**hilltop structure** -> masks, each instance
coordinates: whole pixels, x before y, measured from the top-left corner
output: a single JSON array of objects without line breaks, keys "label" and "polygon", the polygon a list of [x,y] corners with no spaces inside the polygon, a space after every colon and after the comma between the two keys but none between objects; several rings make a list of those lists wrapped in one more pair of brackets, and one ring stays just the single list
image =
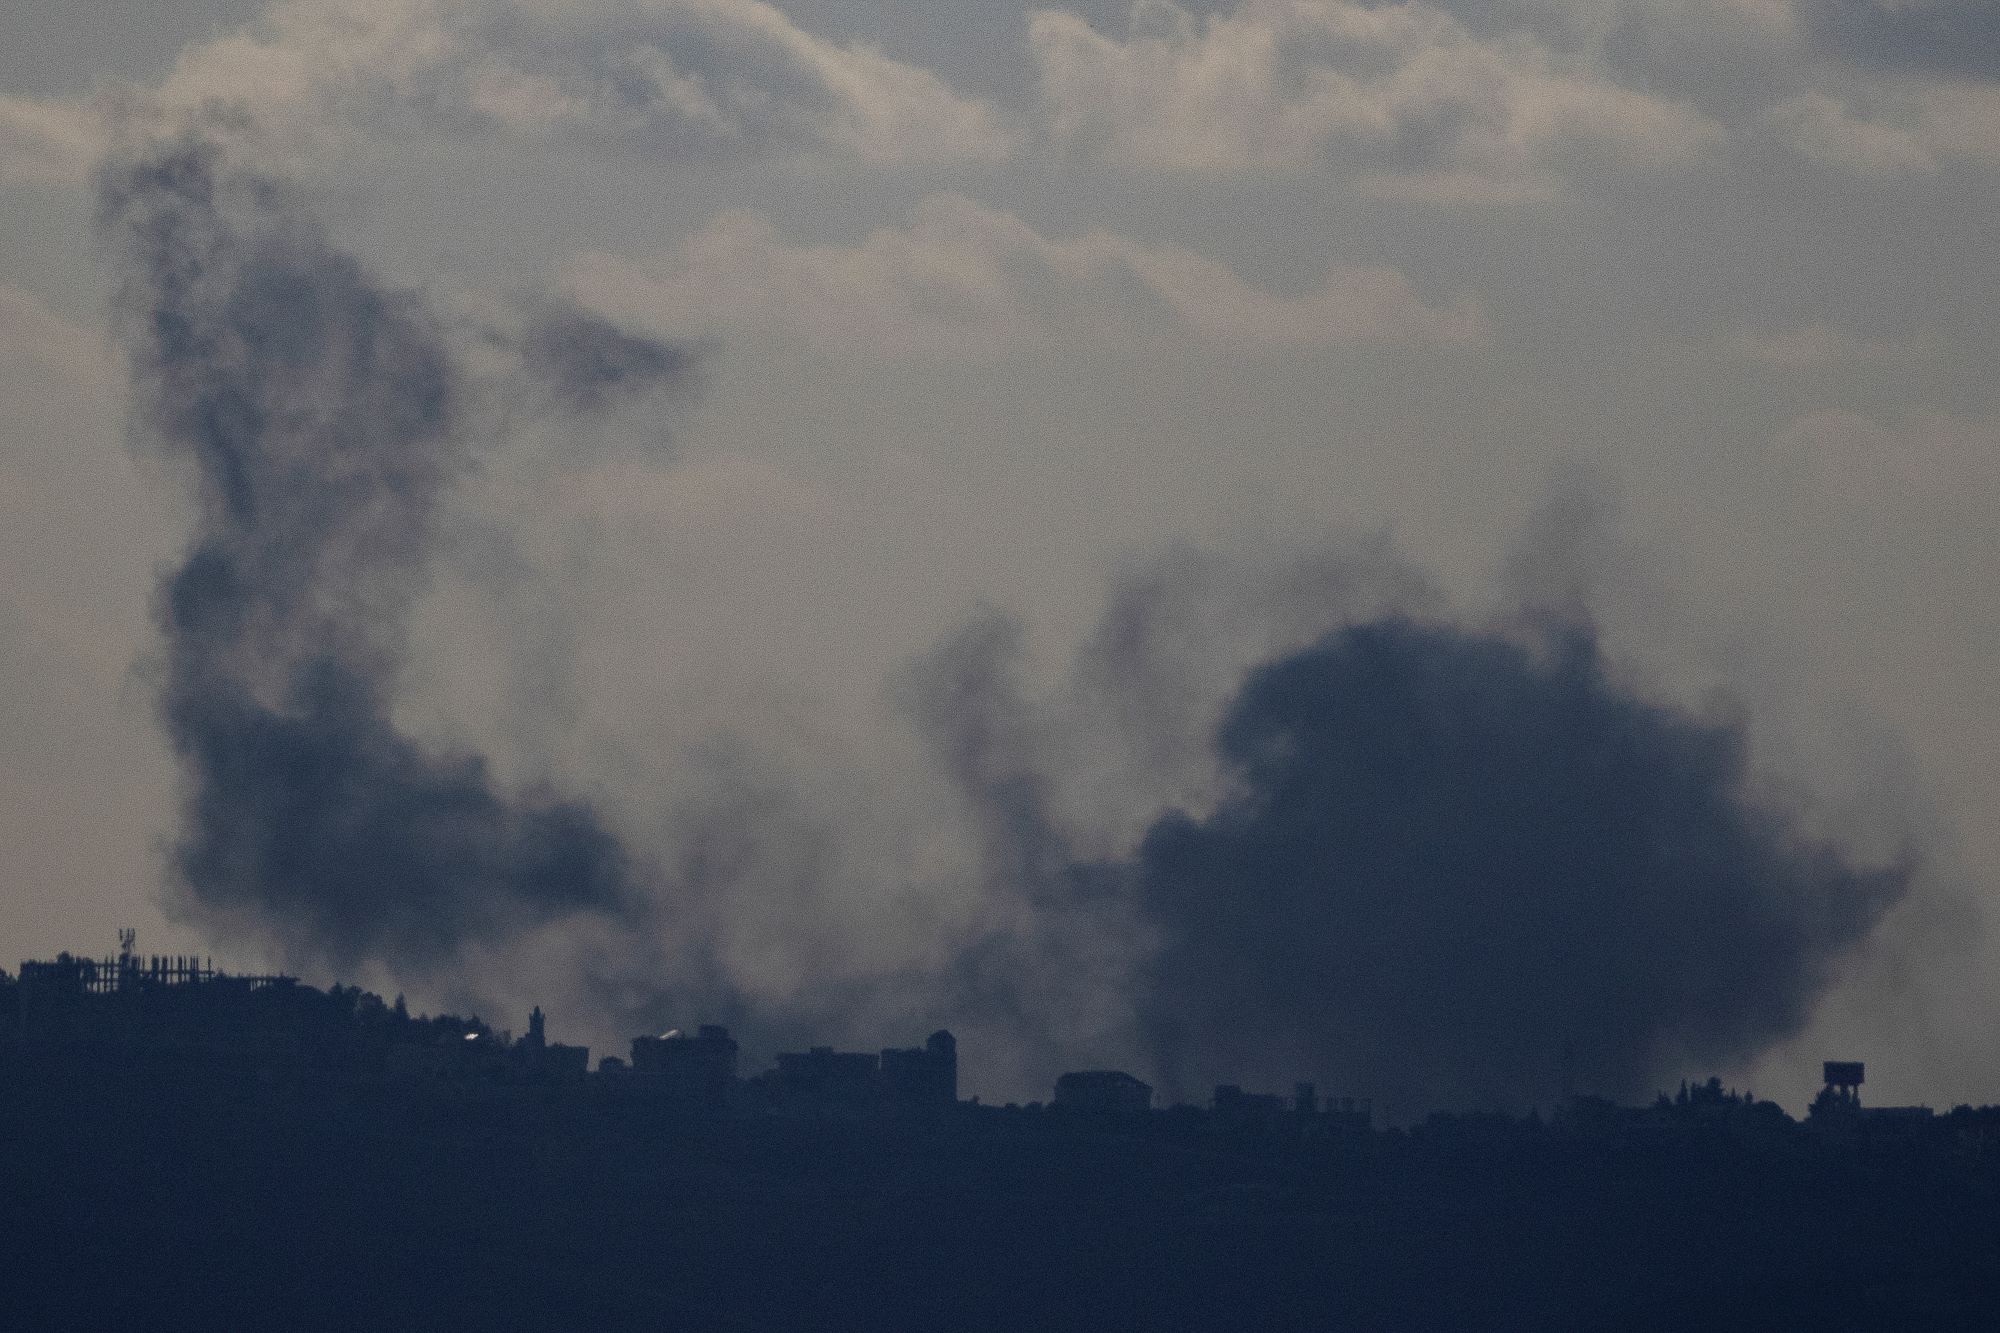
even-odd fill
[{"label": "hilltop structure", "polygon": [[[711,1024],[634,1037],[626,1057],[606,1056],[592,1073],[589,1048],[548,1040],[546,1014],[535,1006],[520,1039],[473,1016],[412,1016],[399,996],[393,1004],[353,986],[320,990],[286,974],[228,974],[203,957],[139,955],[125,930],[117,956],[98,959],[71,955],[22,963],[17,979],[0,972],[0,1052],[36,1060],[46,1069],[187,1069],[251,1074],[266,1082],[314,1076],[365,1082],[575,1085],[616,1101],[638,1099],[681,1111],[733,1115],[832,1116],[850,1119],[928,1115],[960,1106],[957,1040],[941,1028],[917,1046],[848,1052],[824,1045],[776,1055],[772,1067],[745,1077],[739,1071],[741,1048],[727,1027]],[[1206,1108],[1179,1106],[1156,1112],[1153,1087],[1122,1069],[1090,1069],[1061,1074],[1047,1107],[1008,1108],[1108,1121],[1195,1116],[1219,1130],[1302,1140],[1372,1133],[1374,1112],[1367,1099],[1321,1097],[1313,1083],[1298,1082],[1289,1097],[1218,1084]],[[1646,1108],[1624,1108],[1598,1098],[1569,1096],[1555,1109],[1553,1124],[1572,1134],[1625,1137],[1678,1132],[1695,1124],[1763,1135],[1795,1124],[1780,1108],[1709,1080]],[[1827,1062],[1824,1088],[1812,1105],[1808,1125],[1827,1136],[1916,1133],[1934,1117],[1929,1107],[1862,1107],[1863,1064]],[[1511,1120],[1440,1113],[1422,1131],[1452,1136]]]}]

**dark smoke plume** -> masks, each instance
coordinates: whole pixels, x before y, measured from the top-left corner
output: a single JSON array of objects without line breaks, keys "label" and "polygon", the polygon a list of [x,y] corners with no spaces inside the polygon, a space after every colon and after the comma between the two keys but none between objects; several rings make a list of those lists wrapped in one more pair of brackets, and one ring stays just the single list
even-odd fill
[{"label": "dark smoke plume", "polygon": [[636,397],[655,389],[684,387],[697,359],[688,349],[632,333],[570,302],[553,302],[538,310],[525,330],[520,351],[523,369],[543,385],[559,409],[575,412],[601,409],[616,401]]},{"label": "dark smoke plume", "polygon": [[1842,952],[1862,939],[1907,887],[1908,867],[1860,868],[1838,847],[1809,840],[1752,789],[1740,730],[1635,698],[1611,679],[1592,636],[1572,628],[1547,649],[1394,616],[1352,626],[1253,672],[1231,706],[1217,742],[1235,789],[1205,818],[1174,812],[1153,825],[1136,858],[1142,909],[1164,935],[1144,1009],[1159,1074],[1180,1094],[1197,1095],[1207,1082],[1315,1077],[1326,1087],[1372,1094],[1400,1114],[1440,1107],[1547,1105],[1560,1091],[1566,1047],[1579,1091],[1643,1096],[1684,1064],[1723,1068],[1800,1029]]},{"label": "dark smoke plume", "polygon": [[955,941],[944,964],[921,985],[961,1028],[1004,1039],[1017,1081],[1038,1091],[1065,1068],[1106,1059],[1110,1050],[1128,1047],[1135,968],[1151,943],[1143,924],[1134,919],[1124,876],[1114,868],[1092,864],[1077,855],[1075,834],[1056,809],[1053,772],[1066,764],[1021,679],[1022,631],[1017,622],[987,607],[903,672],[899,692],[906,714],[927,742],[933,765],[972,811],[981,878],[979,921],[969,937]]},{"label": "dark smoke plume", "polygon": [[[166,641],[161,710],[185,777],[184,825],[175,851],[180,909],[208,924],[268,933],[292,952],[347,967],[364,961],[422,970],[448,961],[461,949],[576,913],[624,914],[640,903],[629,858],[588,806],[542,793],[515,799],[497,789],[481,756],[431,753],[397,731],[390,718],[408,608],[421,589],[439,499],[468,466],[463,383],[439,329],[416,295],[382,287],[325,236],[276,183],[228,170],[214,146],[189,140],[106,170],[100,181],[100,225],[123,259],[119,302],[134,372],[140,445],[191,465],[201,508],[190,552],[162,586],[157,610]],[[579,392],[645,371],[623,342],[569,373]]]},{"label": "dark smoke plume", "polygon": [[[382,286],[328,240],[279,185],[224,168],[218,149],[191,141],[106,172],[100,223],[123,259],[120,298],[144,446],[189,467],[201,505],[190,552],[161,586],[162,714],[186,778],[177,906],[206,925],[260,932],[315,960],[437,976],[474,953],[559,921],[606,955],[603,1007],[785,1026],[789,1010],[924,1013],[973,1023],[1038,1086],[1072,1062],[1148,1057],[1168,1092],[1198,1097],[1209,1081],[1311,1078],[1403,1108],[1549,1101],[1570,1048],[1578,1087],[1631,1097],[1683,1063],[1729,1064],[1798,1029],[1838,961],[1903,893],[1908,870],[1858,868],[1841,848],[1809,841],[1753,787],[1739,730],[1644,701],[1613,681],[1588,635],[1560,631],[1547,649],[1383,613],[1411,601],[1393,561],[1356,582],[1267,589],[1279,628],[1253,640],[1226,616],[1189,647],[1197,608],[1149,594],[1091,660],[1149,698],[1117,721],[1164,742],[1135,752],[1152,776],[1116,839],[1101,838],[1073,806],[1081,731],[1037,714],[1019,679],[1015,629],[989,615],[910,670],[902,694],[942,771],[973,806],[980,867],[951,934],[843,973],[820,1004],[773,985],[756,1004],[724,958],[729,922],[785,835],[768,809],[740,802],[670,844],[678,931],[658,931],[659,874],[641,869],[590,807],[546,792],[505,792],[479,755],[437,753],[399,732],[392,719],[408,612],[423,587],[441,501],[470,465],[468,389],[440,329],[417,296]],[[593,409],[678,381],[685,355],[554,307],[520,341],[523,372],[566,411]],[[1220,788],[1191,771],[1213,702],[1247,662],[1272,657],[1235,696],[1219,734]],[[792,857],[812,892],[837,857],[808,820]],[[1207,808],[1158,819],[1130,858],[1131,832],[1165,801]],[[1302,625],[1352,624],[1304,651]]]}]

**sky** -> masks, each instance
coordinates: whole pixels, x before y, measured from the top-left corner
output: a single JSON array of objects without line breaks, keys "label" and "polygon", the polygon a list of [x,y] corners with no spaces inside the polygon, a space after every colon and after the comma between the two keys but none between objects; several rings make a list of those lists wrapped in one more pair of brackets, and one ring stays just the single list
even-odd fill
[{"label": "sky", "polygon": [[[737,1021],[753,1055],[807,1035],[877,1046],[956,1024],[970,1092],[1026,1099],[1087,1054],[1166,1079],[1142,978],[1214,970],[1163,944],[1162,830],[1221,832],[1254,768],[1215,732],[1262,716],[1252,670],[1374,616],[1415,615],[1499,642],[1587,624],[1609,689],[1669,712],[1661,754],[1699,725],[1741,735],[1742,759],[1713,769],[1796,842],[1909,873],[1894,901],[1824,937],[1773,1019],[1715,1044],[1648,1048],[1645,1075],[1720,1073],[1800,1109],[1822,1059],[1866,1059],[1875,1101],[2000,1100],[1999,948],[1986,922],[2000,883],[2000,545],[1988,533],[2000,494],[2000,18],[1978,0],[1280,0],[1024,8],[993,0],[202,0],[162,13],[112,0],[0,16],[0,938],[16,958],[110,949],[128,924],[152,952],[202,952],[507,1015],[536,999],[605,1052],[646,1022]],[[232,204],[183,220],[313,292],[396,314],[398,356],[453,365],[450,422],[367,434],[370,465],[439,448],[386,561],[365,550],[272,601],[280,638],[197,643],[162,600],[205,543],[266,567],[319,528],[231,529],[205,455],[161,408],[179,370],[133,306],[166,300],[107,201],[140,197],[135,166],[194,140],[209,145]],[[461,898],[380,901],[358,920],[253,884],[225,902],[187,857],[217,770],[171,705],[210,670],[282,714],[311,644],[356,639],[377,763],[470,784],[504,842],[578,809],[621,849],[602,895],[482,916],[433,938],[366,922],[457,919]],[[353,458],[340,425],[300,426],[292,485],[339,487]],[[278,412],[334,390],[282,357],[231,383]],[[232,259],[208,272],[224,305],[265,269]],[[1121,870],[1154,887],[1099,903],[1090,869]],[[1669,928],[1652,946],[1583,934],[1580,949],[1707,949]],[[1531,669],[1464,649],[1520,690]]]}]

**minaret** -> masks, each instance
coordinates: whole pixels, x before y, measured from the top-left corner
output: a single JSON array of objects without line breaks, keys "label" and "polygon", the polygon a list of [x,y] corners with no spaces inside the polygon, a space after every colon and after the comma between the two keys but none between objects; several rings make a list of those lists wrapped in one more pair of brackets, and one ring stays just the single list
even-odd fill
[{"label": "minaret", "polygon": [[931,1035],[925,1044],[930,1063],[934,1090],[940,1101],[956,1103],[958,1092],[956,1041],[948,1030],[939,1030]]}]

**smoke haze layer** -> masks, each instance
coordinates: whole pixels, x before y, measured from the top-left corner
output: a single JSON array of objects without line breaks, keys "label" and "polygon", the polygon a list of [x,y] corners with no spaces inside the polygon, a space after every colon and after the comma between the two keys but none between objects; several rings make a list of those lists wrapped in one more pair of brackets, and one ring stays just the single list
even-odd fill
[{"label": "smoke haze layer", "polygon": [[[227,168],[216,147],[187,140],[105,171],[99,222],[121,258],[120,311],[134,371],[140,446],[189,469],[200,506],[188,554],[160,587],[161,712],[185,781],[172,905],[208,929],[261,935],[300,960],[444,978],[536,932],[567,931],[611,955],[596,1021],[725,1019],[765,1033],[873,1036],[880,1018],[970,1032],[1011,1092],[1039,1095],[1065,1066],[1124,1062],[1174,1096],[1201,1097],[1218,1080],[1277,1087],[1298,1076],[1377,1098],[1393,1111],[1551,1101],[1570,1070],[1578,1088],[1635,1097],[1689,1064],[1734,1066],[1801,1028],[1837,964],[1902,896],[1912,873],[1806,837],[1748,776],[1743,729],[1647,701],[1616,681],[1590,635],[1562,630],[1541,645],[1406,615],[1438,599],[1393,552],[1367,548],[1307,563],[1252,596],[1199,558],[1182,557],[1114,599],[1065,706],[1043,707],[1022,675],[1019,627],[986,613],[903,672],[899,701],[928,749],[917,770],[959,796],[970,818],[962,838],[917,869],[867,851],[851,820],[810,808],[803,775],[767,802],[717,795],[715,811],[635,853],[590,805],[545,790],[507,791],[480,754],[422,745],[393,721],[411,607],[424,589],[441,503],[472,464],[470,387],[440,326],[417,295],[384,286],[337,248],[279,184]],[[691,357],[566,306],[547,306],[519,342],[520,371],[543,389],[556,424],[686,379]],[[910,908],[867,907],[868,885],[887,880]],[[1124,734],[1131,762],[1112,763],[1099,724]]]},{"label": "smoke haze layer", "polygon": [[1801,1028],[1843,953],[1863,939],[1909,885],[1909,866],[1861,867],[1840,847],[1807,839],[1750,781],[1742,729],[1642,700],[1612,680],[1593,636],[1572,629],[1545,647],[1392,615],[1351,626],[1255,670],[1232,702],[1217,745],[1234,789],[1206,816],[1168,813],[1145,836],[1136,861],[1142,909],[1163,934],[1144,1008],[1156,1068],[1173,1091],[1192,1095],[1214,1080],[1278,1083],[1295,1075],[1378,1097],[1395,1115],[1435,1108],[1548,1104],[1571,1077],[1579,1091],[1642,1097],[1686,1065],[1729,1068]]},{"label": "smoke haze layer", "polygon": [[[292,954],[345,967],[375,961],[416,976],[448,962],[464,948],[579,913],[629,918],[643,908],[632,859],[588,806],[541,792],[515,798],[499,790],[479,754],[434,754],[399,732],[390,717],[410,604],[422,589],[439,498],[468,467],[463,381],[440,329],[416,295],[384,288],[332,244],[277,183],[226,168],[215,145],[188,139],[106,169],[100,180],[99,224],[121,258],[120,310],[135,381],[139,446],[191,467],[199,508],[190,551],[161,587],[156,611],[166,642],[160,710],[184,775],[184,822],[174,853],[177,909],[210,927],[254,931]],[[589,390],[679,364],[672,352],[590,326],[591,347],[570,357],[553,325],[537,332],[537,356]]]}]

